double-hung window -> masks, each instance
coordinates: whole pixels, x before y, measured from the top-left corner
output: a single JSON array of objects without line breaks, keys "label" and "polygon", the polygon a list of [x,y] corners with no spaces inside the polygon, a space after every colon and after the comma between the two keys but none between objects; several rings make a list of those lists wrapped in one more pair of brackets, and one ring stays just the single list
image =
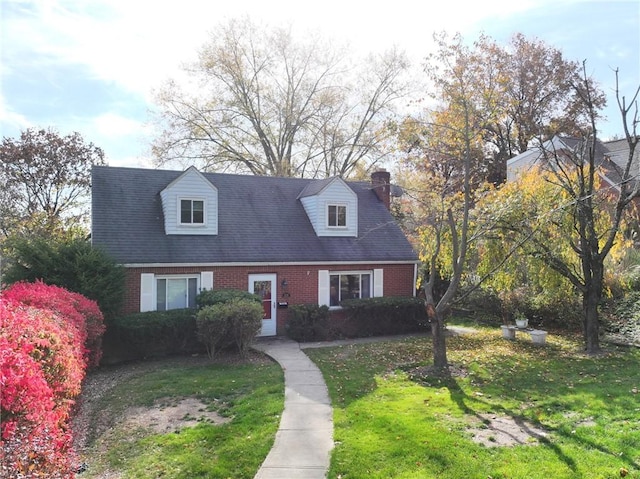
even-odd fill
[{"label": "double-hung window", "polygon": [[371,280],[372,276],[371,272],[345,272],[343,273],[330,273],[329,278],[329,283],[330,289],[329,293],[330,299],[330,306],[339,306],[341,301],[347,299],[370,298],[372,295],[372,282]]},{"label": "double-hung window", "polygon": [[195,299],[198,293],[198,278],[186,276],[184,277],[156,277],[156,287],[157,311],[164,311],[173,309],[192,308],[196,307]]},{"label": "double-hung window", "polygon": [[344,228],[347,226],[347,209],[346,205],[329,204],[327,214],[327,223],[328,227],[332,227],[337,228],[337,227]]},{"label": "double-hung window", "polygon": [[205,221],[204,208],[204,200],[200,199],[188,199],[184,198],[180,200],[180,224],[185,225],[204,225]]}]

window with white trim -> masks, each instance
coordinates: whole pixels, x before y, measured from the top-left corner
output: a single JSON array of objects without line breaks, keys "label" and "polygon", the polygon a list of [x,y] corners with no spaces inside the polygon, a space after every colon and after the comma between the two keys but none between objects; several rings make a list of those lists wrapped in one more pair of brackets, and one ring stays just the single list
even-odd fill
[{"label": "window with white trim", "polygon": [[159,312],[173,309],[194,308],[196,307],[195,299],[199,291],[199,276],[170,276],[164,277],[156,277],[156,308]]},{"label": "window with white trim", "polygon": [[185,225],[205,225],[205,213],[204,200],[198,199],[180,198],[180,224]]},{"label": "window with white trim", "polygon": [[342,300],[351,299],[369,298],[372,297],[372,273],[369,271],[365,272],[333,272],[329,274],[329,297],[330,299],[329,306],[339,306]]},{"label": "window with white trim", "polygon": [[345,228],[347,225],[347,205],[329,204],[327,212],[327,223],[328,227],[337,228]]}]

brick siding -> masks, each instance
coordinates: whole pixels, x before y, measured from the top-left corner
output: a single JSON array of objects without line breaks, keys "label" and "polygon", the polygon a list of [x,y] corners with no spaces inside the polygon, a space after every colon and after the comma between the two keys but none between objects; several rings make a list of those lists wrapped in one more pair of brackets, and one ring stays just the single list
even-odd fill
[{"label": "brick siding", "polygon": [[[255,266],[247,267],[241,266],[191,267],[127,268],[125,299],[123,309],[124,315],[140,311],[140,274],[145,273],[153,273],[157,275],[198,274],[204,271],[213,271],[213,289],[226,289],[230,288],[248,290],[248,276],[252,274],[269,273],[277,275],[277,287],[278,301],[286,301],[289,305],[298,304],[318,304],[318,270],[341,271],[364,271],[379,268],[384,269],[384,282],[383,286],[384,296],[413,296],[415,290],[414,279],[414,264],[382,265],[371,264],[367,265],[359,265],[269,266]],[[284,334],[287,317],[288,309],[277,309],[277,334]],[[287,287],[283,288],[281,284],[284,279],[287,283]]]}]

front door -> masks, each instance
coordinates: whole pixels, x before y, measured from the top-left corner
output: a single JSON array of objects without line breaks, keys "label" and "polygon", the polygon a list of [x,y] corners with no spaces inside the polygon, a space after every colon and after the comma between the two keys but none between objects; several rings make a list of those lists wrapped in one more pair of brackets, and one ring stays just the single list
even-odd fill
[{"label": "front door", "polygon": [[251,274],[249,277],[249,292],[256,294],[262,298],[263,314],[262,327],[259,336],[276,336],[276,315],[277,307],[276,274]]}]

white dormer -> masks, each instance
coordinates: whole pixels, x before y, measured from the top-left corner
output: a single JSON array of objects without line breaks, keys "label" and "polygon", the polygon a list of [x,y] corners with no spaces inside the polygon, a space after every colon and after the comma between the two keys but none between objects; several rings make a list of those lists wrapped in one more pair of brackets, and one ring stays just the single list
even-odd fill
[{"label": "white dormer", "polygon": [[165,230],[166,235],[218,235],[218,189],[193,166],[186,170],[160,193],[161,197],[164,216]]},{"label": "white dormer", "polygon": [[358,203],[356,194],[340,177],[333,177],[323,180],[316,180],[307,185],[298,197],[303,205],[317,236],[346,237],[358,237]]}]

